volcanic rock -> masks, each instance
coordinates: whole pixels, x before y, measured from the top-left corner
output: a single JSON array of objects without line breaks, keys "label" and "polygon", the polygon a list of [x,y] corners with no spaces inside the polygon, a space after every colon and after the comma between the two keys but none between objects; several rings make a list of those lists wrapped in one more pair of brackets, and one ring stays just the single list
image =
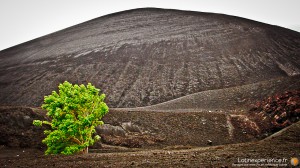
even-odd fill
[{"label": "volcanic rock", "polygon": [[45,135],[43,134],[43,130],[49,127],[37,127],[32,124],[33,120],[46,120],[47,118],[45,114],[42,110],[37,109],[33,109],[26,107],[0,107],[0,145],[11,147],[22,147],[20,148],[28,147],[41,148],[46,146],[42,144],[41,140],[45,138]]},{"label": "volcanic rock", "polygon": [[290,125],[299,121],[300,119],[300,90],[297,90],[293,91],[287,91],[281,94],[278,94],[274,96],[269,97],[261,102],[257,102],[255,106],[250,110],[250,115],[252,115],[256,121],[265,132],[269,132],[273,133]]},{"label": "volcanic rock", "polygon": [[33,40],[2,51],[0,51],[0,105],[16,105],[41,106],[44,96],[57,89],[58,84],[66,80],[78,84],[90,82],[107,94],[107,104],[112,107],[136,107],[156,104],[201,91],[218,89],[249,84],[281,77],[300,75],[300,33],[287,29],[237,17],[219,14],[147,8],[125,11],[101,17]]}]

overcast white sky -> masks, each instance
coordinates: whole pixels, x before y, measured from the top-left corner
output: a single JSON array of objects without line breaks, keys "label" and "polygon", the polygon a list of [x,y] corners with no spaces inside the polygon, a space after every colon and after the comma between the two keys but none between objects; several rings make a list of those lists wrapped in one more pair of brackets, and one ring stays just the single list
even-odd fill
[{"label": "overcast white sky", "polygon": [[271,24],[289,28],[300,32],[300,0],[106,0],[108,1],[102,0],[0,0],[0,50],[25,42],[30,40],[71,26],[85,21],[111,13],[131,9],[145,7],[153,7],[177,9],[228,14],[238,16]]}]

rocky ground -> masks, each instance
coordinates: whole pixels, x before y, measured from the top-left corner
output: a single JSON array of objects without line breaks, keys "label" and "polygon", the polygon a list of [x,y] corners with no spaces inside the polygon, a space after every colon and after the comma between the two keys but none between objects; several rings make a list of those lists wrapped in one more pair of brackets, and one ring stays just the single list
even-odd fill
[{"label": "rocky ground", "polygon": [[[291,166],[290,161],[292,157],[300,158],[300,126],[298,110],[300,106],[300,91],[288,91],[268,98],[256,104],[249,112],[225,111],[199,111],[195,112],[163,111],[140,111],[127,109],[113,109],[103,118],[105,125],[96,128],[98,134],[102,137],[101,141],[92,146],[89,154],[68,156],[44,156],[45,146],[40,142],[43,138],[43,128],[34,127],[31,123],[35,119],[47,119],[45,111],[38,108],[4,106],[0,108],[0,125],[1,133],[0,162],[2,167],[126,167],[232,167],[244,164],[249,164],[244,167],[257,163],[241,163],[241,159],[247,158],[252,159],[287,159],[283,162],[267,163],[272,166],[281,166],[286,167]],[[267,167],[266,162],[262,162],[262,167]]]},{"label": "rocky ground", "polygon": [[[175,149],[146,150],[130,152],[122,151],[118,150],[118,153],[111,152],[109,153],[102,153],[101,149],[85,155],[63,156],[43,156],[42,151],[35,149],[19,149],[15,150],[4,148],[5,147],[0,148],[0,159],[1,167],[234,167],[234,166],[242,163],[238,161],[245,158],[254,159],[259,159],[263,158],[268,159],[286,159],[287,161],[279,163],[277,162],[268,164],[264,162],[259,163],[264,165],[262,167],[272,167],[271,164],[276,167],[276,164],[280,164],[283,167],[291,167],[290,160],[293,157],[300,158],[300,145],[299,141],[300,137],[300,124],[299,122],[279,132],[275,135],[266,139],[259,141],[247,143],[236,144],[207,147],[200,147],[188,149]],[[257,167],[256,163],[251,163],[256,165],[252,167]],[[245,165],[242,167],[250,167]]]}]

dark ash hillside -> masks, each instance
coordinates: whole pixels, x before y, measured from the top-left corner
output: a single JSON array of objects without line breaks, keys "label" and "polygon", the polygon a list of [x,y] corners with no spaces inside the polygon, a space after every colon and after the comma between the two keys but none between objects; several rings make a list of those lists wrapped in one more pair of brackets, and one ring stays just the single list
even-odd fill
[{"label": "dark ash hillside", "polygon": [[218,89],[249,84],[281,77],[300,75],[300,34],[294,31],[241,18],[217,14],[157,9],[137,9],[104,16],[57,32],[2,51],[0,53],[0,105],[17,105],[40,106],[44,96],[55,90],[58,84],[66,80],[76,83],[85,83],[90,82],[103,90],[108,96],[108,104],[113,107],[131,107],[151,105],[160,103],[193,93],[207,90]]}]

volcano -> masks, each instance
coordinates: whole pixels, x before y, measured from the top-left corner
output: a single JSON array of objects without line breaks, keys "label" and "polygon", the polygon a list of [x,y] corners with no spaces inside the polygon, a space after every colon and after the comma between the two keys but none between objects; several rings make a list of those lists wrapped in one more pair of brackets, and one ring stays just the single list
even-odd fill
[{"label": "volcano", "polygon": [[300,33],[287,29],[242,18],[220,14],[161,9],[146,8],[125,11],[108,15],[91,20],[10,48],[0,51],[0,105],[13,105],[40,106],[45,95],[51,94],[51,90],[57,90],[58,84],[64,81],[81,84],[91,83],[102,90],[107,96],[107,102],[110,107],[136,107],[147,106],[161,103],[198,92],[249,85],[265,81],[289,78],[294,78],[300,75]]},{"label": "volcano", "polygon": [[[109,167],[171,167],[231,167],[238,162],[238,158],[285,158],[299,155],[300,137],[300,33],[280,27],[228,15],[163,9],[144,8],[125,11],[100,17],[19,45],[0,51],[0,164],[9,167],[43,167],[47,166],[76,167],[101,167],[105,165]],[[58,84],[66,81],[78,84],[91,83],[107,95],[106,103],[110,106],[110,112],[103,117],[104,125],[96,127],[96,133],[102,139],[90,148],[93,153],[63,157],[49,156],[41,156],[45,147],[42,143],[44,128],[37,128],[31,123],[36,119],[49,120],[44,109],[39,108],[43,101],[44,96],[57,89]]]}]

